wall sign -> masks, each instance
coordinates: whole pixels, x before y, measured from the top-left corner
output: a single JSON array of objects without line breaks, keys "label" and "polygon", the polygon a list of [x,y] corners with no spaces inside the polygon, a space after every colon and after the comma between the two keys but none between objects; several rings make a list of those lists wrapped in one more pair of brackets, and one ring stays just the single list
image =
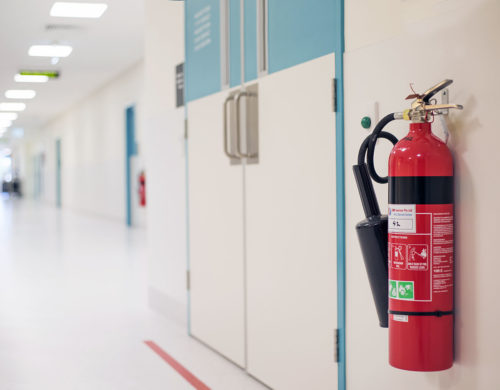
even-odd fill
[{"label": "wall sign", "polygon": [[184,79],[184,63],[183,63],[176,65],[175,72],[176,95],[176,107],[182,107],[184,104],[184,88],[185,84]]}]

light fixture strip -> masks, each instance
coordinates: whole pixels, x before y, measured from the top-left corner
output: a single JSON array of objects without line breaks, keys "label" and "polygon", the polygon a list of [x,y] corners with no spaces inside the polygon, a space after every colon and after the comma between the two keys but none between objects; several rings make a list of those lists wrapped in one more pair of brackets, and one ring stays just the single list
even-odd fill
[{"label": "light fixture strip", "polygon": [[73,2],[55,2],[50,11],[50,16],[55,17],[82,18],[100,18],[108,8],[108,5],[104,3],[95,3]]},{"label": "light fixture strip", "polygon": [[[14,121],[18,118],[18,114],[17,113],[9,112],[0,112],[0,122],[5,121],[9,122]],[[1,123],[0,125],[1,127]],[[9,125],[10,127],[10,124]]]},{"label": "light fixture strip", "polygon": [[11,126],[12,126],[12,121],[3,119],[0,119],[0,128],[7,128]]},{"label": "light fixture strip", "polygon": [[5,97],[8,99],[33,99],[36,95],[36,91],[32,90],[7,90],[5,93]]},{"label": "light fixture strip", "polygon": [[40,57],[66,57],[70,55],[72,51],[72,47],[67,45],[34,45],[29,48],[28,54],[31,56]]},{"label": "light fixture strip", "polygon": [[24,103],[0,103],[0,111],[5,112],[5,111],[12,112],[17,112],[24,111],[26,108],[26,104]]},{"label": "light fixture strip", "polygon": [[28,75],[16,74],[14,78],[15,82],[26,83],[44,83],[49,81],[49,77],[45,75]]}]

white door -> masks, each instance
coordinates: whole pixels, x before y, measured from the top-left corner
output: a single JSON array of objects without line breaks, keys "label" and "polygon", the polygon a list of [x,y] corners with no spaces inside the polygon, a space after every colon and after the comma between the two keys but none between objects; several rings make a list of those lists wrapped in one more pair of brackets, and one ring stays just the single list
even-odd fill
[{"label": "white door", "polygon": [[190,310],[191,334],[240,366],[245,366],[244,329],[244,306],[243,225],[243,170],[240,164],[232,165],[224,152],[223,105],[229,92],[225,91],[188,103],[189,192],[190,264]]},{"label": "white door", "polygon": [[259,79],[259,164],[246,166],[248,326],[248,372],[275,390],[333,389],[337,388],[337,366],[334,360],[334,332],[337,315],[336,293],[335,156],[335,115],[332,111],[332,79],[334,75],[334,55],[332,54]]}]

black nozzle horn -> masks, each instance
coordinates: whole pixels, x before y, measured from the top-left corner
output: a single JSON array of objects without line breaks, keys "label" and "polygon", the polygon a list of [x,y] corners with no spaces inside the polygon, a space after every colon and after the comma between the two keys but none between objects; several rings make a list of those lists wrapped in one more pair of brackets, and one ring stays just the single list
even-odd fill
[{"label": "black nozzle horn", "polygon": [[381,327],[388,327],[388,252],[388,240],[387,233],[388,229],[387,216],[381,216],[378,202],[375,193],[372,181],[370,177],[366,163],[352,166],[366,219],[357,224],[356,228],[370,285]]}]

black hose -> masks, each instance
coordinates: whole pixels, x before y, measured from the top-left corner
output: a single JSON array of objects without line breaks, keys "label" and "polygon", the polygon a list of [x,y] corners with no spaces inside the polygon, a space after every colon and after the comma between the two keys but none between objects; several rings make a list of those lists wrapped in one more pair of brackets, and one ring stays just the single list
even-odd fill
[{"label": "black hose", "polygon": [[363,141],[358,154],[358,165],[362,165],[365,161],[365,155],[366,157],[366,164],[370,175],[373,180],[379,183],[383,184],[388,182],[388,177],[382,177],[377,174],[374,165],[374,156],[375,146],[378,138],[383,138],[388,140],[395,145],[399,141],[393,134],[383,131],[383,128],[392,121],[395,120],[394,113],[392,113],[387,115],[379,121],[372,133]]}]

